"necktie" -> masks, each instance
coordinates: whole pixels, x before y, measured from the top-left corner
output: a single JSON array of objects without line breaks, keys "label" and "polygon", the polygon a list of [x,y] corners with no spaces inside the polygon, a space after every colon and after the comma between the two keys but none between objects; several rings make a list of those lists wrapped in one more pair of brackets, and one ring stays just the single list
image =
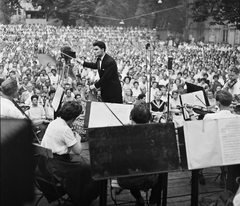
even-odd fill
[{"label": "necktie", "polygon": [[100,64],[101,58],[99,56],[97,59],[97,69],[100,70]]}]

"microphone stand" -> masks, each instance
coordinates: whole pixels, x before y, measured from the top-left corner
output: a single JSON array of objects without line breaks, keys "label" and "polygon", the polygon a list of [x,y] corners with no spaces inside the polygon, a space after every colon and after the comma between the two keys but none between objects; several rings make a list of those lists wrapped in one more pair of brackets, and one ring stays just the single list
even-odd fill
[{"label": "microphone stand", "polygon": [[[172,120],[170,117],[170,76],[169,74],[168,81],[169,79],[168,83],[167,94],[168,92],[167,103],[167,122],[171,122]],[[168,70],[172,69],[172,57],[168,57]]]},{"label": "microphone stand", "polygon": [[[151,65],[152,67],[152,53],[154,49],[155,48],[151,47],[150,43],[147,43],[146,47],[146,51],[149,51],[149,55],[150,53],[149,58],[149,91],[148,96],[149,108],[150,110],[151,98],[151,79],[152,75],[151,77],[152,70]],[[147,58],[147,53],[146,56]],[[146,68],[147,70],[147,67]]]}]

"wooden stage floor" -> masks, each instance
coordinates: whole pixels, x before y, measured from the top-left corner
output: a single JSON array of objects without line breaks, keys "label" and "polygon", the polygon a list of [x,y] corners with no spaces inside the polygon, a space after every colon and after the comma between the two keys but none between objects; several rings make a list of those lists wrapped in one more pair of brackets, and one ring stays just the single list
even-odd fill
[{"label": "wooden stage floor", "polygon": [[[180,172],[174,172],[168,174],[168,191],[167,206],[190,206],[191,198],[191,185],[189,184],[191,173],[190,171],[184,171]],[[205,206],[209,205],[213,201],[215,201],[220,194],[224,191],[224,188],[220,188],[219,185],[220,178],[215,179],[220,172],[220,168],[216,167],[217,168],[212,168],[204,169],[203,173],[206,181],[205,185],[199,185],[199,202],[201,206]],[[131,195],[128,190],[124,190],[118,195],[116,195],[118,205],[131,206],[135,205],[134,199]],[[110,186],[110,181],[108,181],[108,188],[107,205],[111,206],[115,205],[111,198],[110,191],[111,191]],[[36,189],[35,194],[35,200],[31,203],[26,204],[23,206],[34,206],[36,202],[40,196],[41,192]],[[82,153],[83,156],[89,156],[88,149],[88,143],[84,143],[84,149]],[[44,206],[49,205],[45,198],[43,197],[37,206]],[[91,206],[98,206],[98,201],[95,201]],[[50,204],[52,206],[57,205],[57,201]],[[67,203],[66,206],[71,206],[71,204]],[[144,197],[146,193],[142,193]],[[114,189],[113,190],[113,194],[115,194]]]}]

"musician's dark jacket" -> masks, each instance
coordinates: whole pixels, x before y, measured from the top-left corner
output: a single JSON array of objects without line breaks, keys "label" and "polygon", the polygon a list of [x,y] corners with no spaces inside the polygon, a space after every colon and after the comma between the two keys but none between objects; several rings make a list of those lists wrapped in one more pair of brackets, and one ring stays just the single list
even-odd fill
[{"label": "musician's dark jacket", "polygon": [[[95,83],[95,87],[98,88],[96,89],[101,88],[101,95],[102,99],[104,102],[117,103],[122,103],[122,90],[121,85],[119,80],[117,64],[113,58],[107,54],[106,53],[102,60],[101,68],[102,69],[98,70],[100,79],[99,80],[99,81]],[[93,69],[97,69],[97,62],[93,63],[94,62],[84,62],[83,66],[86,67]]]}]

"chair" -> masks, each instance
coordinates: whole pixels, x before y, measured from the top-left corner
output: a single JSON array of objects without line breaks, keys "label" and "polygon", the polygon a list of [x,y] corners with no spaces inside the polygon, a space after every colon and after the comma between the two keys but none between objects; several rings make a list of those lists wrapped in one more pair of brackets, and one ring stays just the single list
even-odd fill
[{"label": "chair", "polygon": [[70,197],[65,198],[66,193],[62,186],[61,187],[61,183],[56,180],[53,175],[52,170],[47,163],[53,158],[53,154],[51,150],[34,143],[33,145],[34,149],[34,156],[36,163],[36,168],[34,177],[36,186],[42,193],[42,194],[35,204],[35,206],[39,203],[41,199],[45,196],[49,204],[54,201],[58,201],[58,205],[62,206],[67,202],[71,202],[69,198]]}]

